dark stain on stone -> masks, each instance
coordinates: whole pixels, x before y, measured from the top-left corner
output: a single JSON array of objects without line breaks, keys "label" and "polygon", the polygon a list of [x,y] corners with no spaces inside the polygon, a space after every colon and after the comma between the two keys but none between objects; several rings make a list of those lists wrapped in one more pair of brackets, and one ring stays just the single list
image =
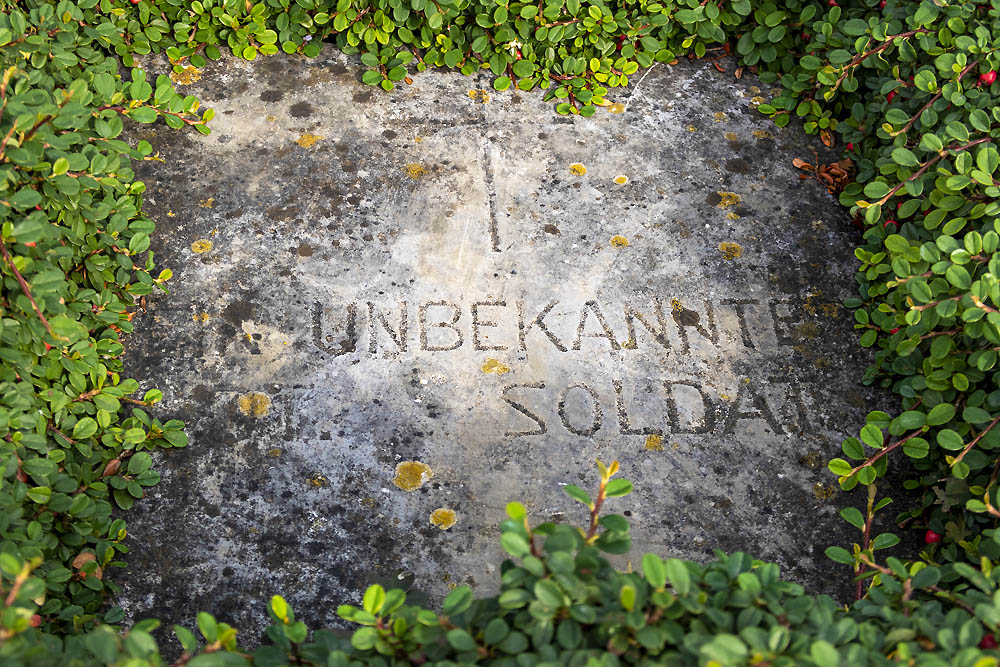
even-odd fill
[{"label": "dark stain on stone", "polygon": [[749,216],[753,214],[753,210],[750,208],[745,206],[741,206],[736,208],[734,212],[737,216],[744,217]]},{"label": "dark stain on stone", "polygon": [[309,257],[313,255],[313,249],[308,243],[304,242],[297,248],[297,254],[301,257]]},{"label": "dark stain on stone", "polygon": [[339,63],[333,63],[329,66],[331,74],[336,75],[341,75],[345,74],[349,71],[347,67]]},{"label": "dark stain on stone", "polygon": [[348,159],[342,159],[341,164],[342,170],[346,173],[357,173],[357,165],[352,160]]},{"label": "dark stain on stone", "polygon": [[289,109],[289,114],[295,118],[302,118],[307,117],[313,113],[314,109],[308,102],[298,102],[292,105]]},{"label": "dark stain on stone", "polygon": [[695,326],[699,324],[700,320],[700,315],[695,311],[684,308],[672,311],[672,316],[675,322],[680,326]]},{"label": "dark stain on stone", "polygon": [[393,140],[397,137],[397,133],[391,129],[387,129],[382,132],[383,137],[389,140]]},{"label": "dark stain on stone", "polygon": [[554,235],[559,235],[560,231],[558,227],[553,224],[546,224],[543,228],[546,233]]},{"label": "dark stain on stone", "polygon": [[228,220],[234,219],[239,217],[243,215],[243,209],[234,209],[227,212],[224,217]]},{"label": "dark stain on stone", "polygon": [[284,91],[279,89],[269,89],[260,93],[259,98],[265,102],[271,103],[280,101],[284,95]]},{"label": "dark stain on stone", "polygon": [[223,319],[239,329],[243,321],[252,320],[253,318],[255,307],[251,302],[243,300],[236,300],[231,303],[222,311],[221,315]]},{"label": "dark stain on stone", "polygon": [[356,103],[365,103],[369,102],[372,98],[372,93],[369,89],[361,92],[355,93],[352,97],[352,101]]},{"label": "dark stain on stone", "polygon": [[749,174],[750,172],[751,166],[749,161],[741,158],[734,159],[726,160],[725,166],[728,171],[741,174]]},{"label": "dark stain on stone", "polygon": [[347,197],[348,203],[353,206],[358,206],[361,202],[361,197],[358,195],[351,195]]},{"label": "dark stain on stone", "polygon": [[266,214],[273,220],[287,221],[295,217],[299,213],[299,208],[294,206],[284,207],[276,207],[278,206],[267,209]]},{"label": "dark stain on stone", "polygon": [[705,199],[706,203],[712,206],[717,206],[722,200],[721,196],[716,192],[711,192],[707,194]]}]

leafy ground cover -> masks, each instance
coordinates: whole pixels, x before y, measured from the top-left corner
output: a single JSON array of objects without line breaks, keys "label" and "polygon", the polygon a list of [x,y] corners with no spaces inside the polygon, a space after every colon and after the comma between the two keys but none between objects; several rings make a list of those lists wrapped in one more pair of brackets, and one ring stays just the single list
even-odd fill
[{"label": "leafy ground cover", "polygon": [[[112,512],[128,509],[159,476],[152,467],[157,448],[186,446],[182,423],[154,419],[146,410],[162,397],[155,389],[137,398],[138,382],[120,377],[123,336],[146,295],[165,286],[170,271],[155,274],[148,240],[156,225],[142,211],[143,182],[135,181],[131,161],[149,159],[153,146],[119,140],[126,122],[155,123],[208,134],[212,111],[134,66],[134,56],[163,51],[178,72],[230,53],[249,60],[279,51],[316,55],[323,39],[361,60],[363,82],[389,91],[430,66],[492,74],[494,89],[539,90],[559,114],[598,114],[640,69],[684,57],[737,56],[741,75],[755,74],[783,91],[757,108],[782,126],[799,117],[804,130],[845,151],[839,163],[799,165],[835,192],[862,232],[854,309],[860,345],[873,349],[873,363],[861,381],[883,385],[901,397],[896,415],[874,411],[828,466],[845,490],[866,485],[868,502],[842,514],[860,532],[857,544],[827,550],[857,582],[857,601],[846,608],[781,580],[776,566],[733,553],[705,565],[645,555],[639,572],[615,572],[600,552],[623,553],[631,547],[625,518],[601,513],[604,502],[632,488],[602,463],[597,496],[569,489],[592,513],[584,528],[530,523],[523,506],[511,503],[500,540],[507,553],[498,596],[476,600],[465,587],[452,592],[439,612],[407,606],[402,592],[368,589],[362,608],[340,607],[340,616],[361,626],[349,639],[322,630],[310,635],[279,596],[271,600],[270,644],[249,655],[237,649],[236,630],[202,613],[196,617],[202,640],[178,626],[184,664],[468,664],[843,664],[996,665],[1000,610],[999,458],[1000,436],[1000,231],[997,227],[1000,120],[1000,0],[785,0],[542,0],[525,3],[497,0],[85,0],[81,1],[4,0],[0,24],[0,456],[0,664],[160,664],[149,621],[120,632],[121,610],[104,602],[115,589],[103,573],[123,565],[125,522]],[[905,456],[916,471],[899,527],[922,532],[926,548],[906,562],[877,553],[899,542],[895,533],[873,534],[872,518],[890,502],[877,494],[877,480]]]}]

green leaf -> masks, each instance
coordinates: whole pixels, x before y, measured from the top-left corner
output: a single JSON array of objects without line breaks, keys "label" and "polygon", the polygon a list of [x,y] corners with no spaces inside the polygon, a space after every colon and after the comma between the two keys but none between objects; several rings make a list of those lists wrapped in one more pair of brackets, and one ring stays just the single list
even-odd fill
[{"label": "green leaf", "polygon": [[914,167],[920,164],[916,156],[909,150],[903,147],[897,147],[892,152],[891,157],[895,163],[905,166]]},{"label": "green leaf", "polygon": [[442,611],[447,615],[452,616],[460,614],[467,610],[471,605],[474,599],[473,593],[470,587],[462,585],[449,592],[444,601],[442,607]]},{"label": "green leaf", "polygon": [[940,403],[932,408],[928,413],[926,419],[927,425],[936,426],[944,424],[952,420],[956,411],[954,406],[948,403]]},{"label": "green leaf", "polygon": [[680,595],[687,595],[691,589],[691,584],[690,573],[683,561],[672,558],[666,561],[666,571],[667,577],[673,589]]},{"label": "green leaf", "polygon": [[864,532],[865,520],[860,511],[854,507],[848,507],[840,510],[840,516],[846,521],[860,530]]},{"label": "green leaf", "polygon": [[961,449],[965,446],[961,436],[955,431],[951,429],[942,429],[937,435],[937,441],[938,445],[945,449],[952,450],[952,451]]},{"label": "green leaf", "polygon": [[849,565],[853,565],[855,561],[852,555],[844,548],[837,546],[830,546],[825,551],[827,557],[836,562]]},{"label": "green leaf", "polygon": [[587,493],[576,485],[569,484],[562,488],[564,492],[571,498],[580,502],[588,507],[592,507],[593,502]]},{"label": "green leaf", "polygon": [[631,482],[626,479],[613,479],[606,485],[605,494],[607,498],[616,497],[620,497],[629,494],[632,490],[633,487]]},{"label": "green leaf", "polygon": [[535,595],[539,602],[548,607],[554,609],[562,607],[565,603],[565,599],[563,594],[557,583],[549,579],[540,579],[535,583],[534,590]]},{"label": "green leaf", "polygon": [[508,531],[503,533],[500,538],[501,546],[508,554],[518,558],[522,558],[530,553],[530,547],[527,541],[520,535],[516,533]]},{"label": "green leaf", "polygon": [[494,80],[493,85],[494,89],[498,91],[504,91],[510,88],[512,82],[510,78],[506,76],[500,76]]},{"label": "green leaf", "polygon": [[872,424],[867,424],[860,430],[860,436],[862,441],[869,446],[880,450],[884,445],[884,435],[882,429]]},{"label": "green leaf", "polygon": [[378,615],[385,600],[385,591],[380,584],[375,584],[368,587],[363,597],[363,601],[362,606],[364,610],[374,615]]},{"label": "green leaf", "polygon": [[655,554],[648,553],[643,555],[642,560],[642,570],[646,579],[654,589],[663,589],[666,584],[666,569],[663,561],[661,557]]}]

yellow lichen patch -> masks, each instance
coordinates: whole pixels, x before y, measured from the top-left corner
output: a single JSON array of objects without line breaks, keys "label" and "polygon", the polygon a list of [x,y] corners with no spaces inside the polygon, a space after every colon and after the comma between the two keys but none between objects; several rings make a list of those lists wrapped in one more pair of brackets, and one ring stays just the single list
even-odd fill
[{"label": "yellow lichen patch", "polygon": [[715,122],[724,122],[727,118],[724,112],[717,112],[714,114],[714,118]]},{"label": "yellow lichen patch", "polygon": [[644,449],[651,451],[663,451],[664,447],[662,443],[663,439],[661,435],[657,434],[650,434],[645,438]]},{"label": "yellow lichen patch", "polygon": [[199,69],[193,66],[186,66],[179,72],[173,72],[168,76],[174,84],[181,85],[189,85],[200,80],[201,78],[201,74]]},{"label": "yellow lichen patch", "polygon": [[409,163],[404,167],[404,171],[409,178],[416,180],[427,173],[425,167],[419,163]]},{"label": "yellow lichen patch", "polygon": [[481,365],[481,371],[486,374],[494,373],[500,375],[507,373],[511,370],[509,366],[495,359],[489,358]]},{"label": "yellow lichen patch", "polygon": [[214,207],[214,198],[209,198],[199,201],[199,207],[206,208],[210,209]]},{"label": "yellow lichen patch", "polygon": [[329,487],[329,482],[327,478],[321,474],[315,473],[307,479],[308,484],[314,488],[325,488]]},{"label": "yellow lichen patch", "polygon": [[827,500],[831,499],[836,495],[837,491],[833,485],[829,485],[822,483],[816,483],[813,487],[813,495],[819,500]]},{"label": "yellow lichen patch", "polygon": [[721,191],[717,193],[721,200],[715,205],[721,209],[726,209],[741,203],[741,196],[735,193]]},{"label": "yellow lichen patch", "polygon": [[758,139],[773,139],[773,135],[769,131],[763,130],[756,130],[752,132],[752,136]]},{"label": "yellow lichen patch", "polygon": [[730,220],[735,220],[740,219],[741,216],[740,216],[734,212],[728,212],[726,217]]},{"label": "yellow lichen patch", "polygon": [[456,524],[457,516],[454,510],[447,508],[438,508],[433,511],[430,516],[430,523],[442,530],[446,530]]},{"label": "yellow lichen patch", "polygon": [[268,122],[276,122],[277,120],[277,116],[272,114],[269,114],[265,116],[265,121]]},{"label": "yellow lichen patch", "polygon": [[169,217],[175,217],[175,215],[172,211],[168,210],[167,215]]},{"label": "yellow lichen patch", "polygon": [[258,418],[267,415],[271,404],[270,398],[265,394],[257,392],[252,392],[238,397],[238,405],[240,410],[244,415],[258,417]]},{"label": "yellow lichen patch", "polygon": [[363,506],[370,508],[375,508],[377,505],[377,500],[372,497],[365,497],[360,501]]},{"label": "yellow lichen patch", "polygon": [[752,106],[757,106],[764,103],[764,98],[760,96],[755,96],[751,98],[750,102]]},{"label": "yellow lichen patch", "polygon": [[725,401],[731,401],[732,399],[730,395],[723,393],[721,395],[720,393],[720,398]]},{"label": "yellow lichen patch", "polygon": [[417,135],[417,136],[414,137],[414,141],[417,143],[422,143],[424,139],[422,136]]},{"label": "yellow lichen patch", "polygon": [[279,448],[273,448],[267,451],[267,455],[271,457],[276,458],[282,456],[283,450]]},{"label": "yellow lichen patch", "polygon": [[200,322],[204,323],[208,321],[211,317],[210,313],[204,312],[200,312],[202,313],[197,313],[192,316],[193,321]]},{"label": "yellow lichen patch", "polygon": [[627,184],[629,180],[627,175],[617,175],[613,180],[615,184],[622,185]]},{"label": "yellow lichen patch", "polygon": [[723,242],[719,244],[718,248],[725,260],[731,260],[736,259],[742,256],[743,248],[738,243],[732,242]]},{"label": "yellow lichen patch", "polygon": [[487,90],[483,89],[473,89],[468,91],[468,95],[471,100],[482,102],[480,103],[485,104],[489,102],[491,98]]},{"label": "yellow lichen patch", "polygon": [[570,173],[577,176],[581,176],[586,174],[587,170],[585,166],[581,163],[574,163],[569,166]]},{"label": "yellow lichen patch", "polygon": [[670,302],[671,307],[674,312],[679,312],[685,309],[682,304],[678,299],[674,298]]},{"label": "yellow lichen patch", "polygon": [[616,235],[611,238],[609,242],[612,247],[629,247],[629,241],[624,236]]},{"label": "yellow lichen patch", "polygon": [[739,138],[737,134],[733,132],[728,132],[724,135],[727,140],[731,142],[735,142],[739,140]]},{"label": "yellow lichen patch", "polygon": [[396,465],[396,474],[393,480],[394,485],[404,491],[409,492],[413,491],[419,488],[426,482],[433,477],[433,471],[428,465],[419,461],[404,461]]},{"label": "yellow lichen patch", "polygon": [[826,303],[821,305],[822,310],[824,315],[828,317],[833,318],[837,317],[839,313],[839,305],[836,303]]},{"label": "yellow lichen patch", "polygon": [[685,129],[690,132],[695,132],[698,130],[697,129],[694,125],[690,125]]},{"label": "yellow lichen patch", "polygon": [[325,137],[306,132],[294,141],[295,143],[302,147],[307,149],[313,146]]},{"label": "yellow lichen patch", "polygon": [[201,254],[211,251],[214,246],[213,242],[207,239],[199,239],[192,243],[191,247],[192,253]]},{"label": "yellow lichen patch", "polygon": [[609,105],[608,109],[610,113],[620,114],[624,112],[625,108],[623,104],[615,102]]}]

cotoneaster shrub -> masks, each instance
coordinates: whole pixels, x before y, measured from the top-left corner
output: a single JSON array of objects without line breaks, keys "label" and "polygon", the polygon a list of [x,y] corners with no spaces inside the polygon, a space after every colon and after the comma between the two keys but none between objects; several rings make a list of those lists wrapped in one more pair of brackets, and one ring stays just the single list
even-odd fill
[{"label": "cotoneaster shrub", "polygon": [[[401,592],[369,588],[361,610],[342,606],[340,615],[363,626],[348,641],[326,632],[309,633],[278,596],[271,601],[271,643],[251,656],[238,652],[235,630],[200,613],[201,646],[187,629],[176,628],[185,652],[180,664],[469,664],[842,664],[997,665],[1000,543],[998,487],[1000,308],[998,190],[1000,0],[661,1],[543,0],[527,3],[491,0],[82,0],[78,2],[0,1],[0,272],[4,278],[0,315],[0,664],[158,664],[148,621],[119,636],[120,609],[105,607],[105,568],[121,566],[126,525],[111,510],[129,508],[157,478],[149,450],[187,444],[180,422],[154,420],[144,409],[161,399],[157,390],[133,399],[138,383],[120,377],[122,342],[142,298],[169,278],[169,270],[154,277],[149,238],[155,224],[142,213],[143,183],[135,181],[129,161],[149,158],[152,146],[119,141],[124,119],[207,132],[212,112],[134,67],[134,56],[163,51],[177,70],[205,65],[226,49],[248,60],[280,50],[316,55],[322,39],[361,58],[363,82],[389,90],[429,66],[491,72],[495,90],[541,88],[559,113],[596,114],[640,69],[679,58],[736,54],[741,68],[781,87],[781,93],[757,108],[782,125],[801,117],[805,131],[845,150],[838,170],[855,178],[838,195],[862,230],[855,317],[861,343],[876,353],[865,378],[901,395],[898,414],[873,412],[830,467],[844,489],[867,485],[867,506],[841,513],[860,533],[858,544],[827,550],[858,581],[857,602],[846,608],[780,580],[776,567],[735,553],[704,565],[646,555],[639,574],[615,572],[599,552],[623,553],[630,545],[625,518],[599,515],[604,498],[629,492],[604,466],[597,499],[569,490],[591,508],[592,523],[583,530],[547,524],[532,527],[519,504],[512,504],[500,540],[513,559],[503,565],[501,595],[480,601],[457,588],[440,614],[406,606]],[[896,520],[925,534],[926,548],[908,563],[876,553],[899,542],[893,533],[873,535],[871,518],[890,501],[878,498],[875,483],[903,455],[919,473],[907,483],[917,498]],[[824,165],[808,165],[818,178]]]}]

